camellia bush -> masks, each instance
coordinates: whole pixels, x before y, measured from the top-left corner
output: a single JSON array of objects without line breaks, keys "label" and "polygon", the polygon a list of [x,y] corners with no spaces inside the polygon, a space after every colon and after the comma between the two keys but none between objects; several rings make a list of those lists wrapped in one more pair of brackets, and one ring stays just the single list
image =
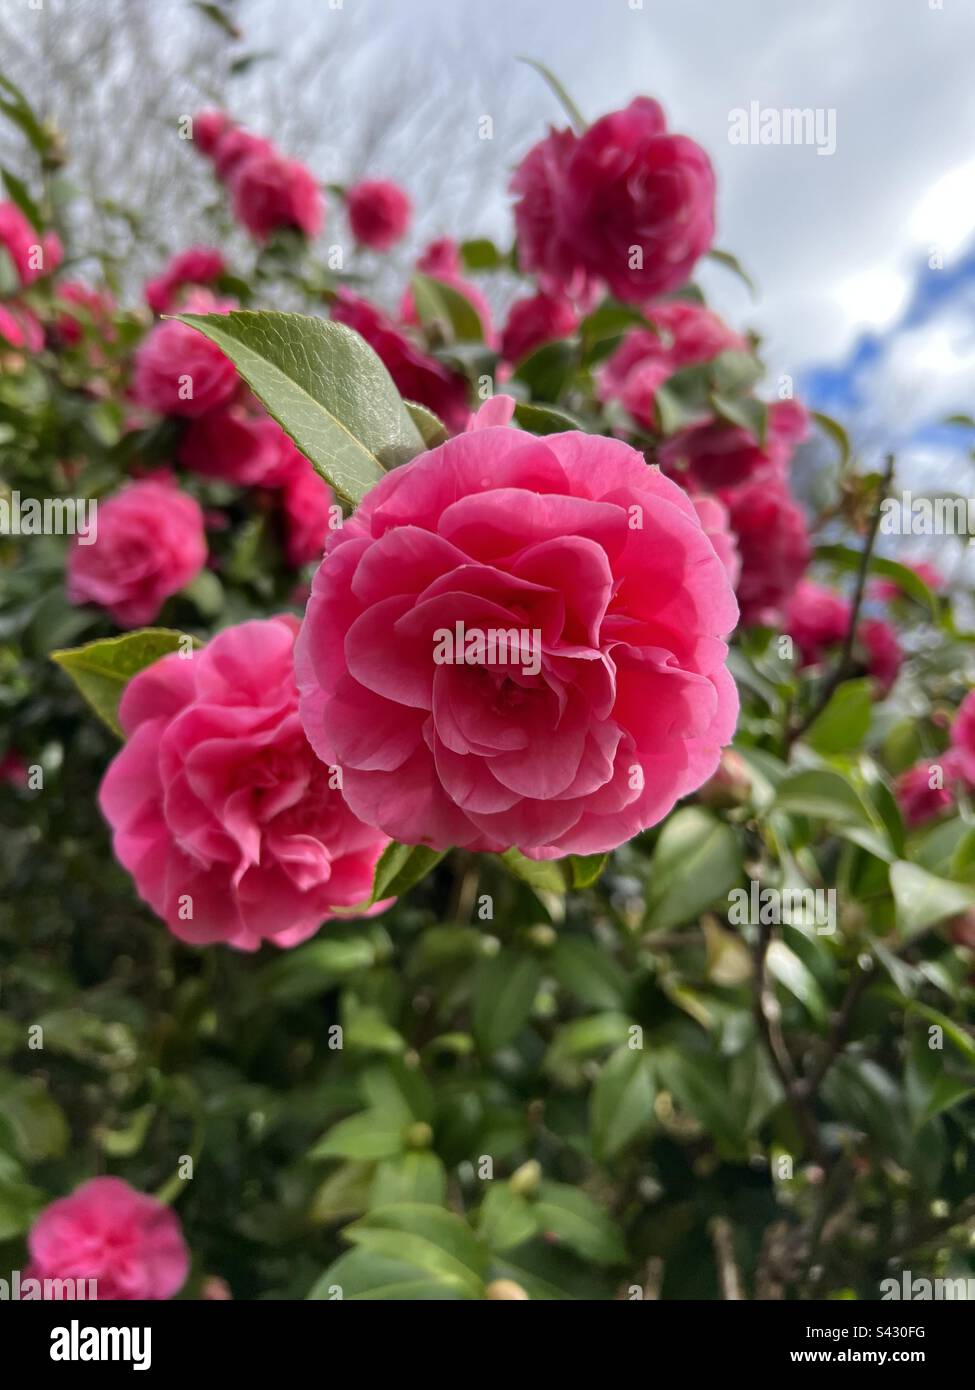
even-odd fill
[{"label": "camellia bush", "polygon": [[[787,377],[766,385],[757,342],[710,311],[693,277],[705,257],[738,268],[715,244],[716,188],[709,157],[649,99],[544,133],[512,172],[512,244],[442,237],[425,248],[395,302],[380,308],[371,284],[411,224],[411,200],[383,176],[323,192],[313,173],[223,111],[201,111],[181,133],[253,249],[231,261],[219,246],[179,247],[135,301],[73,259],[64,145],[6,80],[0,106],[22,131],[30,177],[8,175],[0,216],[0,451],[2,455],[0,1052],[0,1262],[33,1298],[53,1279],[89,1279],[98,1298],[527,1299],[883,1298],[903,1278],[970,1278],[974,1206],[975,696],[970,695],[971,638],[939,573],[899,562],[878,533],[897,486],[896,462],[858,464],[839,424],[805,409]],[[818,435],[814,506],[793,487],[795,450]]]}]

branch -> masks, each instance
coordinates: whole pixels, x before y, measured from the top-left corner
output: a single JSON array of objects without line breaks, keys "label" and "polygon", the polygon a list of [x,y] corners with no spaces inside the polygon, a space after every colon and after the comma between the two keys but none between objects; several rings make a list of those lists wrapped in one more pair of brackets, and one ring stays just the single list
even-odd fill
[{"label": "branch", "polygon": [[795,1118],[799,1131],[812,1158],[823,1167],[826,1162],[825,1150],[806,1089],[797,1075],[779,1023],[777,1002],[768,985],[766,970],[766,958],[772,935],[771,924],[762,924],[759,928],[759,937],[755,954],[753,1013],[758,1031],[764,1042]]},{"label": "branch", "polygon": [[852,656],[870,562],[879,526],[883,505],[887,497],[893,477],[895,462],[894,454],[889,454],[860,560],[848,626],[838,663],[824,683],[813,706],[805,718],[787,731],[785,740],[787,750],[809,728],[826,706],[840,683],[850,675],[853,667]]}]

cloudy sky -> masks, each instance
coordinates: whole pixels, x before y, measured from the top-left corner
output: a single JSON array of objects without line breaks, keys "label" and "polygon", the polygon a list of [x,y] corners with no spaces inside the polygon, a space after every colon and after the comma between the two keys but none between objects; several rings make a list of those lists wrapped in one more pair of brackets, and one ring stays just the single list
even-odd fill
[{"label": "cloudy sky", "polygon": [[[363,10],[371,28],[381,27],[383,62],[415,65],[419,89],[448,75],[458,93],[470,92],[470,127],[486,104],[514,158],[561,110],[537,76],[515,60],[520,53],[538,57],[554,69],[589,119],[646,92],[662,101],[673,127],[700,140],[716,164],[719,192],[719,245],[737,254],[761,287],[757,303],[727,271],[707,266],[700,277],[711,299],[733,320],[759,329],[772,367],[797,373],[808,389],[844,411],[880,411],[898,440],[948,413],[975,408],[975,259],[968,253],[975,228],[975,80],[975,4],[970,0],[644,0],[342,0],[344,11]],[[815,146],[736,144],[729,139],[731,113],[755,102],[762,108],[811,108],[835,114],[835,152],[821,156]],[[479,219],[487,230],[505,233],[503,187],[485,188]],[[281,37],[284,5],[250,0],[256,26],[271,22]],[[294,0],[296,17],[313,1]]]}]

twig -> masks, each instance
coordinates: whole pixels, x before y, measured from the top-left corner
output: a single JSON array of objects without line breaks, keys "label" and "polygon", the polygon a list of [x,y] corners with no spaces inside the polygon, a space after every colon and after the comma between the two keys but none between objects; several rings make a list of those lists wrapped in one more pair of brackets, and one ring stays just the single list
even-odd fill
[{"label": "twig", "polygon": [[820,1165],[825,1166],[825,1151],[814,1114],[808,1102],[808,1098],[796,1072],[782,1033],[777,1015],[777,1003],[768,986],[766,967],[767,952],[771,941],[772,929],[770,923],[759,926],[759,937],[756,948],[753,988],[753,1011],[758,1031],[764,1042],[777,1075],[780,1081],[802,1137],[810,1154]]},{"label": "twig", "polygon": [[721,1294],[724,1300],[743,1301],[745,1296],[742,1278],[735,1256],[732,1225],[725,1217],[715,1216],[709,1223],[708,1228],[714,1249]]},{"label": "twig", "polygon": [[895,457],[889,454],[859,564],[849,621],[838,663],[825,681],[813,706],[805,718],[787,730],[785,740],[787,750],[806,731],[825,708],[840,683],[849,675],[853,665],[852,657],[869,567],[882,513],[882,509],[890,488],[894,473]]}]

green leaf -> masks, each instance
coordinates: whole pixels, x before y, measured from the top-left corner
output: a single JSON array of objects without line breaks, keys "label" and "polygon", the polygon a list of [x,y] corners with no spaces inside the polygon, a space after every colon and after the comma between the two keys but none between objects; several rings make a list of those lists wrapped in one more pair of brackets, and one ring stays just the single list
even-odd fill
[{"label": "green leaf", "polygon": [[549,958],[552,972],[561,986],[581,1002],[595,1009],[608,1010],[621,1010],[626,998],[628,986],[627,974],[604,947],[587,937],[561,934]]},{"label": "green leaf", "polygon": [[436,326],[442,331],[446,340],[452,342],[484,342],[484,331],[480,316],[471,301],[457,288],[434,277],[419,273],[414,273],[411,284],[418,319],[423,326]]},{"label": "green leaf", "polygon": [[34,229],[39,232],[43,229],[44,223],[39,210],[32,198],[26,184],[6,168],[1,168],[0,172],[9,198],[19,209],[31,224]]},{"label": "green leaf", "polygon": [[872,705],[872,682],[865,678],[844,682],[834,691],[825,707],[805,733],[804,740],[822,754],[840,753],[860,747],[869,729]]},{"label": "green leaf", "polygon": [[816,423],[831,439],[836,445],[839,451],[840,470],[845,470],[849,463],[851,456],[851,446],[848,434],[842,425],[832,417],[822,412],[816,411],[810,411],[811,417]]},{"label": "green leaf", "polygon": [[725,896],[741,877],[742,851],[736,830],[701,807],[686,807],[671,815],[662,828],[651,858],[645,924],[649,930],[662,930],[696,919],[703,910]]},{"label": "green leaf", "polygon": [[403,1128],[391,1124],[387,1117],[370,1110],[339,1121],[310,1151],[308,1157],[312,1160],[335,1157],[363,1161],[389,1158],[404,1152]]},{"label": "green leaf", "polygon": [[901,860],[892,864],[890,870],[890,882],[895,904],[898,932],[904,938],[908,938],[932,925],[971,908],[975,903],[975,889],[939,878],[914,864]]},{"label": "green leaf", "polygon": [[474,1299],[480,1297],[464,1281],[435,1274],[408,1260],[390,1258],[370,1249],[355,1249],[339,1257],[315,1283],[307,1296],[311,1300],[327,1301],[339,1298],[350,1301],[424,1301]]},{"label": "green leaf", "polygon": [[481,1237],[494,1253],[514,1248],[531,1238],[539,1231],[533,1205],[524,1196],[512,1191],[507,1183],[496,1181],[489,1188],[478,1213],[478,1230]]},{"label": "green leaf", "polygon": [[423,449],[423,440],[381,360],[359,335],[340,323],[293,313],[234,311],[225,315],[177,315],[178,320],[201,332],[223,350],[268,411],[338,494],[355,504],[384,476],[385,471],[408,461]]},{"label": "green leaf", "polygon": [[602,1068],[592,1091],[590,1101],[590,1125],[596,1156],[602,1161],[611,1160],[638,1135],[647,1131],[652,1123],[655,1089],[645,1052],[623,1046],[611,1055]]},{"label": "green leaf", "polygon": [[376,943],[365,932],[343,938],[321,937],[279,956],[258,975],[263,996],[273,1001],[293,1003],[312,998],[332,988],[336,982],[358,971],[369,969],[376,961]]},{"label": "green leaf", "polygon": [[515,1038],[529,1018],[542,977],[542,966],[538,957],[510,949],[505,949],[479,965],[474,986],[473,1033],[482,1051],[489,1055],[500,1050]]},{"label": "green leaf", "polygon": [[817,981],[806,964],[782,940],[775,940],[769,945],[767,955],[768,970],[772,977],[805,1006],[810,1015],[817,1024],[825,1024],[827,1015],[827,1006]]},{"label": "green leaf", "polygon": [[517,425],[528,432],[541,436],[581,429],[580,422],[571,415],[552,406],[526,402],[518,402],[515,407],[514,418]]},{"label": "green leaf", "polygon": [[523,383],[528,389],[535,403],[556,403],[571,379],[575,368],[576,358],[576,345],[564,338],[541,345],[520,362],[513,375],[513,380]]},{"label": "green leaf", "polygon": [[[933,614],[938,613],[938,599],[925,582],[912,570],[897,562],[872,553],[869,564],[869,573],[893,580],[903,592],[913,598]],[[827,561],[847,572],[857,572],[862,562],[861,552],[839,544],[819,545],[815,552],[815,559]]]},{"label": "green leaf", "polygon": [[415,402],[407,400],[404,404],[413,422],[421,436],[427,449],[432,449],[444,443],[449,438],[449,434],[443,422],[428,408]]},{"label": "green leaf", "polygon": [[384,898],[401,896],[429,873],[435,865],[443,859],[447,851],[436,851],[422,845],[404,845],[394,841],[389,844],[378,861],[375,872],[371,900],[372,904]]},{"label": "green leaf", "polygon": [[344,1231],[343,1236],[357,1245],[388,1258],[402,1261],[474,1297],[482,1295],[488,1258],[485,1246],[459,1216],[438,1206],[403,1201],[378,1208]]},{"label": "green leaf", "polygon": [[601,876],[609,860],[609,853],[585,855],[584,856],[570,855],[564,863],[568,870],[571,880],[571,886],[576,889],[582,889],[592,886]]},{"label": "green leaf", "polygon": [[405,1153],[378,1163],[370,1194],[369,1205],[371,1209],[395,1203],[410,1202],[442,1205],[446,1197],[446,1173],[442,1161],[431,1151]]},{"label": "green leaf", "polygon": [[518,60],[525,63],[539,73],[548,85],[568,116],[577,134],[583,133],[587,127],[585,119],[560,82],[547,67],[535,59],[528,57],[519,57]]},{"label": "green leaf", "polygon": [[522,854],[516,849],[512,848],[500,855],[501,861],[512,875],[534,888],[563,894],[566,890],[565,878],[557,860],[533,860]]},{"label": "green leaf", "polygon": [[633,1020],[626,1014],[619,1011],[607,1011],[562,1023],[556,1032],[546,1057],[546,1066],[555,1066],[564,1061],[590,1057],[608,1048],[617,1048],[627,1043]]},{"label": "green leaf", "polygon": [[0,1076],[0,1136],[6,1134],[13,1149],[25,1164],[32,1164],[63,1156],[69,1143],[70,1133],[67,1121],[61,1108],[40,1082],[6,1073]]},{"label": "green leaf", "polygon": [[534,1204],[535,1218],[542,1230],[552,1235],[582,1258],[600,1265],[625,1264],[627,1253],[620,1231],[609,1214],[582,1190],[565,1184],[544,1180],[539,1186],[538,1198]]},{"label": "green leaf", "polygon": [[46,1204],[45,1193],[14,1176],[0,1175],[0,1242],[10,1240],[27,1232],[39,1212]]},{"label": "green leaf", "polygon": [[[84,698],[115,734],[125,737],[118,719],[118,706],[125,688],[133,676],[164,656],[179,649],[186,649],[187,635],[172,630],[147,628],[117,637],[92,642],[79,647],[51,652],[51,658],[70,675]],[[193,639],[193,647],[200,645]],[[188,651],[186,659],[193,659]]]},{"label": "green leaf", "polygon": [[463,265],[467,271],[489,271],[504,268],[507,263],[507,259],[491,240],[484,238],[474,238],[462,242],[459,249]]},{"label": "green leaf", "polygon": [[780,782],[776,796],[775,809],[829,821],[838,825],[875,827],[874,822],[857,790],[840,773],[827,769],[807,769],[789,775]]},{"label": "green leaf", "polygon": [[768,409],[765,403],[755,398],[748,397],[736,398],[713,392],[710,398],[716,416],[745,431],[762,445],[766,434]]},{"label": "green leaf", "polygon": [[742,267],[737,257],[732,253],[712,247],[707,253],[708,257],[733,272],[743,282],[750,292],[753,299],[757,298],[757,288],[753,280]]}]

